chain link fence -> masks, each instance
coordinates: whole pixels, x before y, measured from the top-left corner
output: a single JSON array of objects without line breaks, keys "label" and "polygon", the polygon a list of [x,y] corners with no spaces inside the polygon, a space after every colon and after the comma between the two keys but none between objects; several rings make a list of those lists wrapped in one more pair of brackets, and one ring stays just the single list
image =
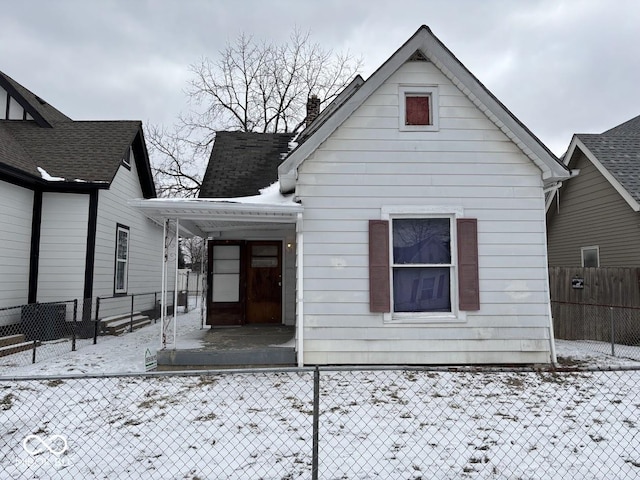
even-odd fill
[{"label": "chain link fence", "polygon": [[12,367],[29,364],[44,359],[57,357],[67,352],[74,350],[81,339],[91,337],[93,330],[90,325],[82,321],[80,308],[77,300],[30,304],[0,309],[0,371]]},{"label": "chain link fence", "polygon": [[[59,357],[67,352],[74,351],[82,347],[97,343],[99,336],[106,335],[116,335],[142,327],[156,321],[160,316],[160,291],[142,294],[101,297],[91,299],[36,303],[0,308],[0,374],[12,368]],[[173,315],[174,291],[167,293],[167,315]],[[187,310],[185,296],[183,312]]]},{"label": "chain link fence", "polygon": [[463,369],[328,369],[324,368],[141,374],[132,375],[19,378],[0,378],[0,478],[90,479],[95,478],[176,479],[454,479],[633,479],[640,477],[640,367],[603,370]]},{"label": "chain link fence", "polygon": [[577,341],[579,346],[593,351],[636,360],[640,360],[640,307],[629,307],[567,302],[551,301],[554,326],[554,336],[559,339]]}]

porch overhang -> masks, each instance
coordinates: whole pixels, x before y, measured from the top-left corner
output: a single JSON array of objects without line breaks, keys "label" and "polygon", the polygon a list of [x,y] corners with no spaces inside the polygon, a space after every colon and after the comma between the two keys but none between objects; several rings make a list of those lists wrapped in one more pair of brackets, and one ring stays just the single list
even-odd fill
[{"label": "porch overhang", "polygon": [[180,230],[179,235],[186,237],[199,236],[203,238],[214,235],[218,232],[253,227],[257,224],[265,226],[272,226],[286,224],[295,224],[299,215],[303,210],[303,206],[292,201],[280,203],[258,203],[212,199],[135,199],[128,201],[129,205],[142,211],[145,216],[160,224],[167,219],[179,219]]}]

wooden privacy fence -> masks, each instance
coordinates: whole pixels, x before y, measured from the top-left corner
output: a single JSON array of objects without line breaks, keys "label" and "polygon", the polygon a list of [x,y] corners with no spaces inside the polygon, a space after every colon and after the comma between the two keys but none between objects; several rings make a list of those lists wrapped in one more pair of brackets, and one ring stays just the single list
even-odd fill
[{"label": "wooden privacy fence", "polygon": [[590,340],[619,343],[629,345],[636,345],[640,343],[640,268],[619,267],[597,268],[569,267],[549,267],[549,273],[555,338],[570,340]]}]

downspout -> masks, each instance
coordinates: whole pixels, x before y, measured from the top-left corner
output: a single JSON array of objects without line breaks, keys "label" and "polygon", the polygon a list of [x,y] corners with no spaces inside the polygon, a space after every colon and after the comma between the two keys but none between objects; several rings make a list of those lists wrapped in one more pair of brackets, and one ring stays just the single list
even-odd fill
[{"label": "downspout", "polygon": [[304,293],[303,289],[304,281],[304,265],[303,261],[304,255],[303,230],[303,218],[302,213],[297,213],[296,230],[296,280],[297,316],[296,320],[297,328],[297,351],[298,367],[304,367]]},{"label": "downspout", "polygon": [[553,365],[557,365],[557,359],[556,354],[553,322],[551,305],[549,273],[548,254],[548,248],[546,222],[547,221],[543,220],[544,233],[545,239],[545,254],[544,258],[546,275],[545,282],[545,286],[547,302],[547,311],[549,322],[549,331],[550,353],[550,360]]}]

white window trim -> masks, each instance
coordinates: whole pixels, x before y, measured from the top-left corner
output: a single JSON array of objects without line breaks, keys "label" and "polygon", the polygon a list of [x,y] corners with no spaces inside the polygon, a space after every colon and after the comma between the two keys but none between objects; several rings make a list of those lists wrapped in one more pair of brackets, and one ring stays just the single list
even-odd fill
[{"label": "white window trim", "polygon": [[[128,291],[128,269],[130,254],[130,230],[126,227],[118,224],[116,234],[115,257],[114,284],[114,293],[119,294],[126,294]],[[120,230],[126,232],[127,237],[126,259],[124,260],[118,258],[118,239],[120,234]],[[120,263],[124,263],[124,289],[117,289],[117,280],[118,264]]]},{"label": "white window trim", "polygon": [[[399,131],[439,131],[439,98],[437,86],[421,85],[410,85],[404,84],[399,86],[398,103],[399,101]],[[429,96],[430,117],[431,125],[405,125],[406,111],[406,104],[405,99],[407,95],[416,95]]]},{"label": "white window trim", "polygon": [[419,325],[435,323],[458,323],[467,321],[467,313],[459,309],[458,268],[457,235],[456,219],[464,216],[464,209],[460,206],[452,206],[398,205],[396,206],[382,206],[381,211],[381,220],[389,221],[389,277],[391,309],[393,309],[393,226],[391,221],[396,218],[438,218],[449,217],[451,221],[451,263],[450,288],[451,312],[391,312],[382,314],[384,323],[395,324],[412,324]]},{"label": "white window trim", "polygon": [[596,251],[597,263],[597,267],[595,268],[599,268],[600,266],[599,249],[599,245],[594,245],[596,246],[591,246],[581,247],[581,266],[585,268],[584,261],[584,255],[585,251],[590,250],[594,250]]}]

